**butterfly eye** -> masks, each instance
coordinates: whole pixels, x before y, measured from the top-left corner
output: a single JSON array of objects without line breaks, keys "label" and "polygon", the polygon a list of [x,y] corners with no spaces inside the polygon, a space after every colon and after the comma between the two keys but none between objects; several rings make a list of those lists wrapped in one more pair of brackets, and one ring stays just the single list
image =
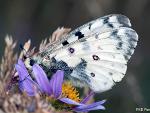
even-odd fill
[{"label": "butterfly eye", "polygon": [[62,44],[64,46],[68,44],[69,44],[69,42],[65,40]]},{"label": "butterfly eye", "polygon": [[72,53],[74,53],[75,49],[73,48],[69,48],[69,52]]},{"label": "butterfly eye", "polygon": [[33,66],[35,62],[32,58],[30,61],[30,65]]},{"label": "butterfly eye", "polygon": [[90,73],[92,77],[95,77],[95,74],[94,73]]},{"label": "butterfly eye", "polygon": [[99,60],[100,58],[96,55],[94,55],[92,56],[94,60]]}]

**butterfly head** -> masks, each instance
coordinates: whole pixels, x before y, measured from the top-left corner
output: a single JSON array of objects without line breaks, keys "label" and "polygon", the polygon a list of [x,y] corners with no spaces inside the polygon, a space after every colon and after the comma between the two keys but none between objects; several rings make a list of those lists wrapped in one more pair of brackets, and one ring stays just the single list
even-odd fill
[{"label": "butterfly head", "polygon": [[31,70],[33,65],[36,63],[42,66],[46,67],[50,67],[52,64],[52,59],[46,56],[47,57],[43,57],[40,55],[34,55],[34,56],[27,58],[26,58],[24,62],[26,66],[29,70]]}]

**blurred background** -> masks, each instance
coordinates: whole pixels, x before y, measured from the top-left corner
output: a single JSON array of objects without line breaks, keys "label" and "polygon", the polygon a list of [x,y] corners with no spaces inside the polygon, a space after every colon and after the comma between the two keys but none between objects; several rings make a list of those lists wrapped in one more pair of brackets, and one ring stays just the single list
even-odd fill
[{"label": "blurred background", "polygon": [[[130,18],[133,27],[137,32],[139,36],[139,41],[135,53],[129,62],[128,66],[128,70],[126,75],[124,79],[119,83],[111,90],[101,94],[97,94],[95,97],[97,101],[97,99],[107,99],[107,102],[105,103],[106,109],[105,111],[92,111],[92,113],[100,112],[103,113],[135,113],[137,108],[150,108],[150,49],[150,16],[150,0],[29,0],[0,0],[0,58],[4,51],[4,38],[7,34],[12,36],[14,40],[15,40],[19,43],[23,43],[29,39],[32,41],[32,46],[37,46],[40,44],[41,40],[45,38],[50,36],[55,29],[60,26],[70,27],[70,28],[74,29],[89,21],[105,15],[112,14],[116,13],[123,14]],[[19,46],[15,49],[18,50]]]}]

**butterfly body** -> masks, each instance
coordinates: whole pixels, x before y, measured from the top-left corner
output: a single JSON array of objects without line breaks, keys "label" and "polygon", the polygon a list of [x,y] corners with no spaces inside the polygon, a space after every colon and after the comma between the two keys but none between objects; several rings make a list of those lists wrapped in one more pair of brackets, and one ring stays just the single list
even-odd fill
[{"label": "butterfly body", "polygon": [[54,72],[59,69],[64,70],[66,78],[72,80],[76,85],[79,81],[83,85],[88,85],[93,91],[98,92],[103,92],[108,90],[112,88],[116,82],[120,82],[124,76],[126,72],[127,67],[127,63],[133,53],[138,41],[138,36],[136,32],[131,28],[131,24],[129,20],[126,16],[114,14],[115,15],[109,15],[99,18],[84,25],[69,33],[67,36],[63,37],[59,40],[52,44],[44,50],[32,58],[34,61],[45,67],[52,72]]}]

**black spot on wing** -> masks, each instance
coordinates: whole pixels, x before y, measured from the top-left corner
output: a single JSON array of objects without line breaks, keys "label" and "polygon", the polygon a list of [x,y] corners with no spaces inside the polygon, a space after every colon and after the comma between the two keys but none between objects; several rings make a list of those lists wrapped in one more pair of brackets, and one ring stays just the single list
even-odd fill
[{"label": "black spot on wing", "polygon": [[71,54],[75,52],[75,49],[74,48],[70,48],[68,49]]},{"label": "black spot on wing", "polygon": [[108,27],[113,28],[114,27],[112,23],[109,22],[109,17],[107,17],[103,19],[103,24],[106,24]]},{"label": "black spot on wing", "polygon": [[91,72],[93,73],[90,73],[92,77],[95,77],[95,73]]},{"label": "black spot on wing", "polygon": [[123,44],[122,42],[119,42],[118,45],[120,48],[124,45]]},{"label": "black spot on wing", "polygon": [[68,44],[69,44],[69,42],[65,40],[66,41],[62,42],[63,47],[64,46]]},{"label": "black spot on wing", "polygon": [[89,31],[91,29],[92,23],[89,23]]},{"label": "black spot on wing", "polygon": [[109,23],[107,25],[109,26],[107,27],[114,28],[113,24]]},{"label": "black spot on wing", "polygon": [[117,50],[121,50],[123,48],[119,47],[116,47]]},{"label": "black spot on wing", "polygon": [[99,56],[96,55],[92,55],[94,61],[95,60],[99,60],[100,59]]},{"label": "black spot on wing", "polygon": [[116,36],[117,39],[121,41],[122,41],[121,37],[120,36]]},{"label": "black spot on wing", "polygon": [[84,37],[84,33],[83,35],[82,32],[78,31],[75,33],[75,36],[78,36],[78,39],[80,39]]},{"label": "black spot on wing", "polygon": [[105,17],[107,18],[103,18],[103,24],[107,24],[109,21],[109,17]]}]

